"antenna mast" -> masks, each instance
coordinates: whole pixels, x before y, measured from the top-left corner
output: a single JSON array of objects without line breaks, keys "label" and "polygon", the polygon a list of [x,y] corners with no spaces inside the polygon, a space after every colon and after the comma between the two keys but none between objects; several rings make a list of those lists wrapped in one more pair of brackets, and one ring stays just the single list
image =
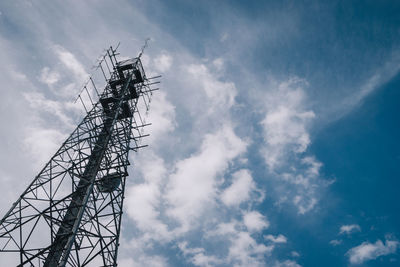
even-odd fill
[{"label": "antenna mast", "polygon": [[[159,89],[151,87],[159,82],[151,82],[146,76],[140,58],[147,44],[147,39],[138,57],[122,61],[117,60],[117,49],[109,48],[101,58],[98,67],[106,81],[105,89],[100,94],[91,76],[78,96],[87,111],[86,116],[12,206],[0,222],[0,253],[5,254],[19,266],[42,266],[46,267],[61,266],[117,266],[117,259],[125,185],[129,163],[128,155],[130,150],[136,151],[142,147],[143,127],[147,125],[140,113],[149,111],[149,105],[153,91]],[[83,99],[86,94],[92,107],[87,108]]]}]

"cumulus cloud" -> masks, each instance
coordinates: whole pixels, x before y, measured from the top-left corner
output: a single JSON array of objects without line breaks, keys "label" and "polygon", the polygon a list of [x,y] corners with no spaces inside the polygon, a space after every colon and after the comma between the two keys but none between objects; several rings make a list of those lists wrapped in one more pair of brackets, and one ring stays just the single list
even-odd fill
[{"label": "cumulus cloud", "polygon": [[163,159],[153,153],[147,153],[142,156],[137,158],[135,162],[140,168],[142,175],[144,179],[143,183],[138,183],[128,188],[126,194],[126,207],[128,216],[135,221],[136,227],[147,234],[145,239],[155,239],[159,241],[168,241],[172,237],[167,225],[160,220],[160,210],[163,178],[164,180],[166,178],[167,172]]},{"label": "cumulus cloud", "polygon": [[151,105],[151,111],[148,116],[148,121],[153,124],[149,127],[149,132],[151,132],[150,141],[152,145],[157,146],[160,138],[164,135],[166,135],[174,130],[176,126],[175,113],[175,107],[167,98],[166,92],[162,91],[158,91],[152,98]]},{"label": "cumulus cloud", "polygon": [[225,257],[220,258],[224,264],[230,264],[230,266],[266,266],[265,257],[270,255],[275,248],[274,244],[268,245],[257,242],[253,235],[258,233],[267,227],[266,219],[260,214],[254,214],[247,218],[248,221],[251,216],[256,218],[250,224],[255,227],[249,227],[249,221],[246,222],[246,217],[244,216],[242,221],[234,220],[228,223],[221,223],[217,225],[215,230],[209,232],[207,236],[224,236],[229,240],[228,253]]},{"label": "cumulus cloud", "polygon": [[300,254],[296,251],[292,251],[291,254],[292,257],[300,257]]},{"label": "cumulus cloud", "polygon": [[287,167],[292,169],[291,170],[275,174],[278,179],[287,183],[285,187],[285,191],[283,195],[277,203],[280,204],[289,201],[296,207],[299,214],[304,214],[314,209],[317,204],[319,195],[320,194],[319,190],[323,190],[331,182],[322,180],[320,177],[320,169],[322,164],[312,156],[307,156],[298,160],[292,159],[292,165]]},{"label": "cumulus cloud", "polygon": [[143,255],[138,255],[138,257],[132,258],[122,258],[118,260],[118,266],[123,267],[139,267],[147,265],[147,266],[158,267],[165,267],[169,266],[166,259],[162,257],[155,255],[154,255],[150,257]]},{"label": "cumulus cloud", "polygon": [[229,252],[228,259],[233,262],[233,266],[266,266],[263,260],[263,256],[270,253],[273,249],[273,246],[267,246],[263,244],[257,243],[255,239],[251,237],[251,235],[247,232],[240,232],[232,239],[232,244],[229,248]]},{"label": "cumulus cloud", "polygon": [[[235,99],[237,92],[235,84],[221,81],[203,64],[181,62],[182,58],[171,54],[174,59],[174,67],[176,74],[187,79],[173,84],[174,88],[180,86],[185,89],[181,91],[184,104],[176,107],[168,104],[170,96],[172,102],[180,94],[172,95],[162,94],[159,100],[152,101],[152,106],[156,103],[159,107],[151,108],[149,120],[154,124],[156,136],[151,144],[149,156],[144,156],[142,151],[136,158],[135,163],[136,170],[140,172],[139,179],[127,189],[126,207],[129,215],[138,231],[134,238],[145,245],[144,254],[154,255],[149,247],[166,245],[168,241],[176,244],[187,263],[197,266],[217,266],[227,264],[234,266],[265,266],[265,254],[270,254],[274,248],[274,242],[268,246],[257,240],[256,235],[268,228],[269,222],[265,216],[253,209],[253,204],[262,201],[264,197],[264,191],[257,185],[250,172],[245,166],[248,141],[238,136],[233,126],[235,124],[230,116],[230,109],[235,106]],[[190,153],[178,156],[176,150],[188,146]],[[197,130],[193,132],[189,131],[178,123],[189,123]],[[219,250],[210,249],[216,242],[221,245]],[[166,142],[177,145],[169,147],[160,145]],[[156,128],[157,119],[163,126]],[[202,242],[196,237],[200,235]],[[179,109],[181,113],[174,114]],[[190,86],[190,91],[185,91]]]},{"label": "cumulus cloud", "polygon": [[309,197],[300,195],[296,195],[293,200],[293,203],[297,206],[299,215],[300,214],[304,214],[309,211],[313,209],[317,203],[317,199],[313,197]]},{"label": "cumulus cloud", "polygon": [[169,215],[177,219],[183,226],[188,227],[193,220],[202,214],[202,212],[207,205],[213,204],[217,191],[216,185],[219,174],[221,176],[228,166],[229,162],[245,151],[247,144],[235,134],[230,126],[226,125],[214,134],[207,134],[201,146],[200,152],[188,158],[181,161],[176,164],[176,171],[170,177],[166,199],[171,207],[168,211]]},{"label": "cumulus cloud", "polygon": [[283,157],[286,153],[301,153],[305,151],[310,143],[310,138],[307,129],[308,125],[315,116],[315,112],[306,109],[304,104],[305,98],[305,93],[302,87],[306,85],[306,81],[297,78],[293,78],[279,84],[276,92],[267,95],[269,99],[266,113],[264,118],[261,123],[264,128],[264,137],[267,147],[264,151],[264,155],[266,162],[271,170],[281,165]]},{"label": "cumulus cloud", "polygon": [[[206,242],[221,242],[229,250],[227,254],[211,250],[207,250],[203,247],[189,247],[189,243],[185,241],[180,243],[179,247],[185,256],[188,257],[190,262],[197,266],[217,266],[229,264],[231,266],[265,266],[265,257],[271,254],[274,249],[274,244],[266,245],[256,240],[253,235],[256,235],[268,227],[269,223],[265,217],[256,211],[248,212],[239,221],[234,219],[229,222],[218,222],[217,225],[213,225],[213,221],[209,222],[212,225],[203,237],[202,245]],[[278,241],[282,238],[278,236]]]},{"label": "cumulus cloud", "polygon": [[306,152],[311,142],[309,131],[310,126],[316,115],[308,106],[306,93],[304,88],[308,86],[307,81],[299,78],[292,78],[281,83],[273,82],[271,87],[275,89],[270,92],[266,93],[266,100],[265,114],[261,124],[263,128],[264,146],[260,148],[271,175],[276,178],[277,188],[276,194],[278,198],[277,204],[290,203],[296,207],[299,214],[304,214],[314,209],[317,205],[320,192],[330,183],[321,179],[320,174],[322,163],[314,156]]},{"label": "cumulus cloud", "polygon": [[355,264],[361,264],[369,260],[373,260],[381,256],[387,255],[395,253],[399,245],[399,241],[386,240],[384,244],[381,240],[378,240],[374,243],[364,242],[358,246],[352,248],[345,254],[348,256],[350,263]]},{"label": "cumulus cloud", "polygon": [[342,240],[338,240],[334,239],[335,240],[331,240],[329,243],[333,246],[337,246],[341,244],[342,242]]},{"label": "cumulus cloud", "polygon": [[189,258],[189,261],[196,266],[206,267],[211,266],[215,266],[222,263],[221,259],[218,258],[214,256],[209,256],[205,254],[205,249],[203,248],[189,248],[187,242],[179,242],[178,245],[179,249],[183,252],[184,256]]},{"label": "cumulus cloud", "polygon": [[251,191],[255,189],[255,184],[249,171],[247,170],[241,170],[236,172],[232,175],[233,179],[232,180],[232,184],[221,193],[221,199],[223,203],[229,206],[233,206],[238,205],[248,200],[249,200]]},{"label": "cumulus cloud", "polygon": [[361,230],[360,226],[356,224],[352,224],[350,225],[343,225],[340,227],[340,231],[339,234],[350,234],[356,232],[360,232]]},{"label": "cumulus cloud", "polygon": [[264,236],[265,240],[271,241],[273,243],[285,243],[287,242],[287,238],[284,235],[280,234],[278,236],[268,235]]},{"label": "cumulus cloud", "polygon": [[206,94],[209,99],[210,99],[213,106],[210,108],[210,112],[215,112],[215,109],[222,108],[226,111],[233,106],[237,92],[236,87],[233,82],[223,82],[215,79],[215,77],[204,64],[192,64],[187,67],[187,71],[190,75],[195,77],[197,79],[192,82],[199,82]]},{"label": "cumulus cloud", "polygon": [[297,263],[297,262],[290,260],[286,260],[282,262],[276,262],[274,265],[274,267],[300,267],[302,266]]},{"label": "cumulus cloud", "polygon": [[243,217],[244,223],[246,227],[250,232],[259,231],[265,228],[268,228],[269,226],[269,221],[266,219],[267,218],[257,211],[253,211],[245,213]]},{"label": "cumulus cloud", "polygon": [[168,71],[171,67],[173,62],[173,58],[170,54],[164,53],[154,58],[153,62],[156,70],[162,73]]}]

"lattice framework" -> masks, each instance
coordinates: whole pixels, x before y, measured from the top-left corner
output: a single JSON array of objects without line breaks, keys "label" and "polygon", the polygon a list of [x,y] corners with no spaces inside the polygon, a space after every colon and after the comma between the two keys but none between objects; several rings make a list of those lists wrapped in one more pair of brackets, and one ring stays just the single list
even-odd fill
[{"label": "lattice framework", "polygon": [[89,79],[79,97],[86,109],[87,104],[82,99],[82,93],[87,93],[91,102],[94,98],[90,93],[89,85],[97,95],[97,101],[87,113],[85,117],[18,199],[0,222],[0,253],[15,254],[18,266],[116,266],[125,186],[129,161],[128,157],[130,149],[135,151],[142,146],[140,140],[144,137],[143,128],[146,124],[141,113],[148,111],[153,91],[159,89],[151,87],[158,82],[146,77],[140,58],[118,61],[116,50],[110,47],[100,61],[98,67],[108,83],[100,95],[92,78]]}]

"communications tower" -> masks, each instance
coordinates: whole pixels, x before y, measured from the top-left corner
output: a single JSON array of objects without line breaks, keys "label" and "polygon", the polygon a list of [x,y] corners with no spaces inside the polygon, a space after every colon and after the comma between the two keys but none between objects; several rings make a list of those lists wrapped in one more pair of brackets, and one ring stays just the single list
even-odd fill
[{"label": "communications tower", "polygon": [[58,266],[117,266],[117,258],[126,178],[128,175],[129,151],[143,147],[140,140],[144,137],[143,128],[146,124],[143,113],[148,111],[153,91],[158,89],[153,87],[159,77],[147,78],[140,60],[143,50],[136,59],[118,60],[117,48],[110,47],[100,59],[97,68],[106,81],[106,85],[103,91],[99,94],[94,77],[90,77],[78,97],[84,106],[87,114],[50,160],[29,185],[0,221],[0,262],[5,258],[14,260],[17,266],[53,267]]}]

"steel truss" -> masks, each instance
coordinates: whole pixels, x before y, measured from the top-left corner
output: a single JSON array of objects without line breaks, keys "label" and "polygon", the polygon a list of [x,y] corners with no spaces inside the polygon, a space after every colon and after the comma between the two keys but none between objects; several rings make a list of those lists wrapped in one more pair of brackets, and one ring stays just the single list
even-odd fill
[{"label": "steel truss", "polygon": [[126,178],[128,174],[127,170],[129,163],[128,155],[130,150],[136,150],[141,147],[141,140],[143,136],[143,127],[147,125],[142,118],[141,112],[148,111],[152,93],[155,89],[150,86],[159,82],[151,82],[151,78],[147,78],[142,66],[140,57],[123,61],[116,61],[116,49],[110,47],[98,65],[106,79],[107,85],[85,117],[10,209],[0,222],[0,255],[13,254],[19,266],[117,266],[117,257]]}]

